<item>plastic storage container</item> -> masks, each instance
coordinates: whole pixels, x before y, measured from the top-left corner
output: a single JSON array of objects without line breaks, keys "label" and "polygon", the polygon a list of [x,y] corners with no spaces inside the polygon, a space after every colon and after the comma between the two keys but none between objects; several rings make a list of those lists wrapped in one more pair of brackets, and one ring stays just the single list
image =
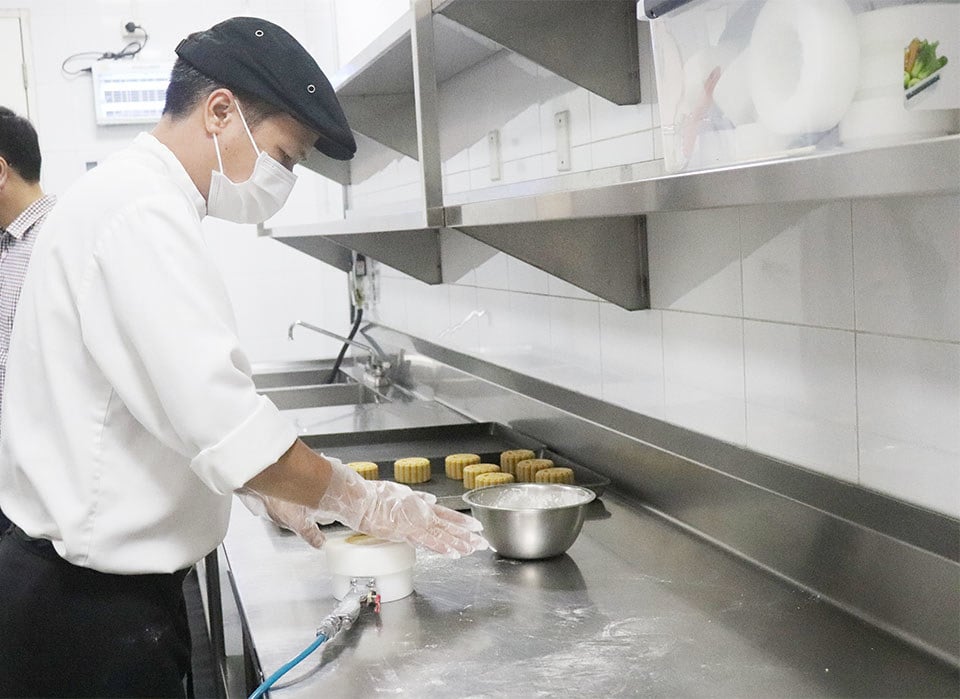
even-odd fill
[{"label": "plastic storage container", "polygon": [[908,0],[644,0],[643,8],[651,27],[666,170],[672,171],[705,169],[740,162],[810,153],[839,148],[881,145],[960,132],[960,0],[921,3]]}]

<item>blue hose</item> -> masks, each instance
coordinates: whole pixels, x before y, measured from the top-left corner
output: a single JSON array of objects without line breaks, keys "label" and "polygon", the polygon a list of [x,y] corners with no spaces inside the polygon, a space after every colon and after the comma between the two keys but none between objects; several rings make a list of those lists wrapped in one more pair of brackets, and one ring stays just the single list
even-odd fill
[{"label": "blue hose", "polygon": [[259,699],[285,674],[292,669],[317,649],[323,643],[327,640],[327,636],[319,633],[312,643],[294,658],[286,663],[271,675],[252,693],[248,699]]}]

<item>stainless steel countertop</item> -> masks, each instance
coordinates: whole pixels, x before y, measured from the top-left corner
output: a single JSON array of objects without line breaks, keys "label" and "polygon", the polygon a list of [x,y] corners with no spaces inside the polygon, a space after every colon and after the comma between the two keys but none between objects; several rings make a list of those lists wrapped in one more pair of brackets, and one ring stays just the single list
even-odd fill
[{"label": "stainless steel countertop", "polygon": [[[567,555],[541,562],[512,562],[485,551],[457,561],[419,551],[412,596],[384,605],[379,618],[364,610],[359,622],[291,671],[280,683],[311,673],[303,682],[272,692],[272,697],[364,697],[387,694],[433,697],[565,695],[598,696],[958,696],[960,680],[955,670],[713,546],[617,494],[606,493]],[[313,640],[317,623],[336,606],[323,552],[311,549],[294,536],[236,506],[224,547],[256,653],[266,675],[297,654]],[[355,424],[405,421],[405,426],[437,418],[460,423],[464,418],[426,402],[413,405],[351,406]]]}]

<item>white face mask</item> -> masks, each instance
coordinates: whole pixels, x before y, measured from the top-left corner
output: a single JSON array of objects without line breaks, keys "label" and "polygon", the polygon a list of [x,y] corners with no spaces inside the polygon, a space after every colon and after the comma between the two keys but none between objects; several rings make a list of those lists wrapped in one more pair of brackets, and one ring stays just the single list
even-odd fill
[{"label": "white face mask", "polygon": [[248,179],[239,183],[233,182],[224,173],[217,135],[213,135],[220,172],[213,170],[207,203],[208,215],[239,223],[261,223],[277,213],[289,197],[297,177],[265,152],[257,147],[237,102],[237,110],[249,139],[258,155],[253,171]]}]

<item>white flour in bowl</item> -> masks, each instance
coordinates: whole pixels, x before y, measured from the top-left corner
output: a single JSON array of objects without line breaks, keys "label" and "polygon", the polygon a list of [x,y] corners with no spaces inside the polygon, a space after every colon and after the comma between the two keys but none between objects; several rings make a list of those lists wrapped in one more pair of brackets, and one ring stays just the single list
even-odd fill
[{"label": "white flour in bowl", "polygon": [[504,488],[499,492],[491,494],[480,501],[485,506],[507,509],[548,509],[578,505],[584,503],[588,498],[587,494],[580,490],[552,488],[547,489],[533,488]]}]

